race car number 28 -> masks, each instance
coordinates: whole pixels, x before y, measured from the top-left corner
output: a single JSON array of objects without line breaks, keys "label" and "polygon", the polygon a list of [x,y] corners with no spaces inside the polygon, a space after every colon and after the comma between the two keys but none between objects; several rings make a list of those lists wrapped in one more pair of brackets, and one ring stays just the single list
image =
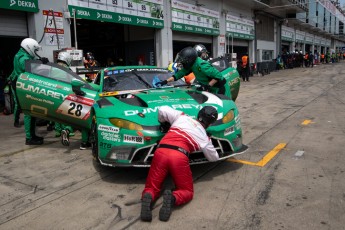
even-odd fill
[{"label": "race car number 28", "polygon": [[58,113],[72,117],[85,120],[89,117],[91,108],[93,104],[94,100],[90,99],[91,98],[86,98],[79,96],[73,95],[69,95],[59,107],[57,110],[57,114]]},{"label": "race car number 28", "polygon": [[83,105],[82,104],[78,104],[73,102],[70,103],[70,108],[68,110],[68,114],[73,116],[80,117],[82,113],[83,107]]}]

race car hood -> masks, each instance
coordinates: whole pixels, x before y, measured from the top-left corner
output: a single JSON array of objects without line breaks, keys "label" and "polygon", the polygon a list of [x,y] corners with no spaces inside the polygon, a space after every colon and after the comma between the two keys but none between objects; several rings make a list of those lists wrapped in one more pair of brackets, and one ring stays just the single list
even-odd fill
[{"label": "race car hood", "polygon": [[123,98],[109,97],[105,97],[96,104],[95,109],[98,117],[100,116],[106,118],[120,117],[124,119],[139,123],[145,122],[146,125],[157,125],[157,115],[158,107],[166,105],[183,112],[193,117],[196,117],[199,110],[206,105],[210,105],[214,106],[218,109],[219,117],[217,118],[222,118],[224,112],[230,108],[233,101],[229,98],[221,98],[213,94],[206,92],[197,92],[193,90],[172,88],[173,89],[162,89],[150,90],[131,95],[128,97]]}]

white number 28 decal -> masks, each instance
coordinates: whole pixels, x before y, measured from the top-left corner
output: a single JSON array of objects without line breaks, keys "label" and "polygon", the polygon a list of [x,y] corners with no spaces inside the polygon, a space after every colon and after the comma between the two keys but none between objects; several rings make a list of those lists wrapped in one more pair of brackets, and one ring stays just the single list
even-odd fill
[{"label": "white number 28 decal", "polygon": [[88,118],[90,115],[90,111],[92,106],[94,102],[95,101],[91,99],[73,95],[70,95],[66,97],[66,98],[56,111],[58,114],[62,114],[71,117],[84,120]]},{"label": "white number 28 decal", "polygon": [[73,102],[70,103],[70,108],[68,110],[68,114],[71,114],[69,115],[80,117],[82,113],[81,114],[83,107],[83,105],[81,104],[77,104]]}]

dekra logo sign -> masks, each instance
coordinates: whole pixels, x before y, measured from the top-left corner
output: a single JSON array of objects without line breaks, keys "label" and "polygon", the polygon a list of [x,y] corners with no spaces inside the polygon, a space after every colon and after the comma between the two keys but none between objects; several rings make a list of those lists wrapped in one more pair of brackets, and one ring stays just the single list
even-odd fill
[{"label": "dekra logo sign", "polygon": [[10,2],[10,6],[16,5],[16,4],[21,7],[32,8],[36,8],[35,3],[21,0],[15,1],[17,0],[11,0]]}]

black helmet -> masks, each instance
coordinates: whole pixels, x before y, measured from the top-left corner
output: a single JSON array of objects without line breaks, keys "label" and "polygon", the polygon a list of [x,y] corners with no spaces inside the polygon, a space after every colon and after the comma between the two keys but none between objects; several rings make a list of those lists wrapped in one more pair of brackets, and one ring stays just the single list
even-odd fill
[{"label": "black helmet", "polygon": [[196,50],[191,47],[187,47],[183,49],[178,53],[178,56],[176,60],[177,63],[181,63],[185,69],[190,69],[193,65],[197,57],[197,53]]},{"label": "black helmet", "polygon": [[91,52],[87,52],[86,55],[86,60],[89,60],[94,57],[93,53]]},{"label": "black helmet", "polygon": [[197,118],[200,123],[204,124],[205,129],[206,128],[211,124],[216,121],[218,117],[218,113],[216,109],[212,106],[204,106],[199,112]]}]

